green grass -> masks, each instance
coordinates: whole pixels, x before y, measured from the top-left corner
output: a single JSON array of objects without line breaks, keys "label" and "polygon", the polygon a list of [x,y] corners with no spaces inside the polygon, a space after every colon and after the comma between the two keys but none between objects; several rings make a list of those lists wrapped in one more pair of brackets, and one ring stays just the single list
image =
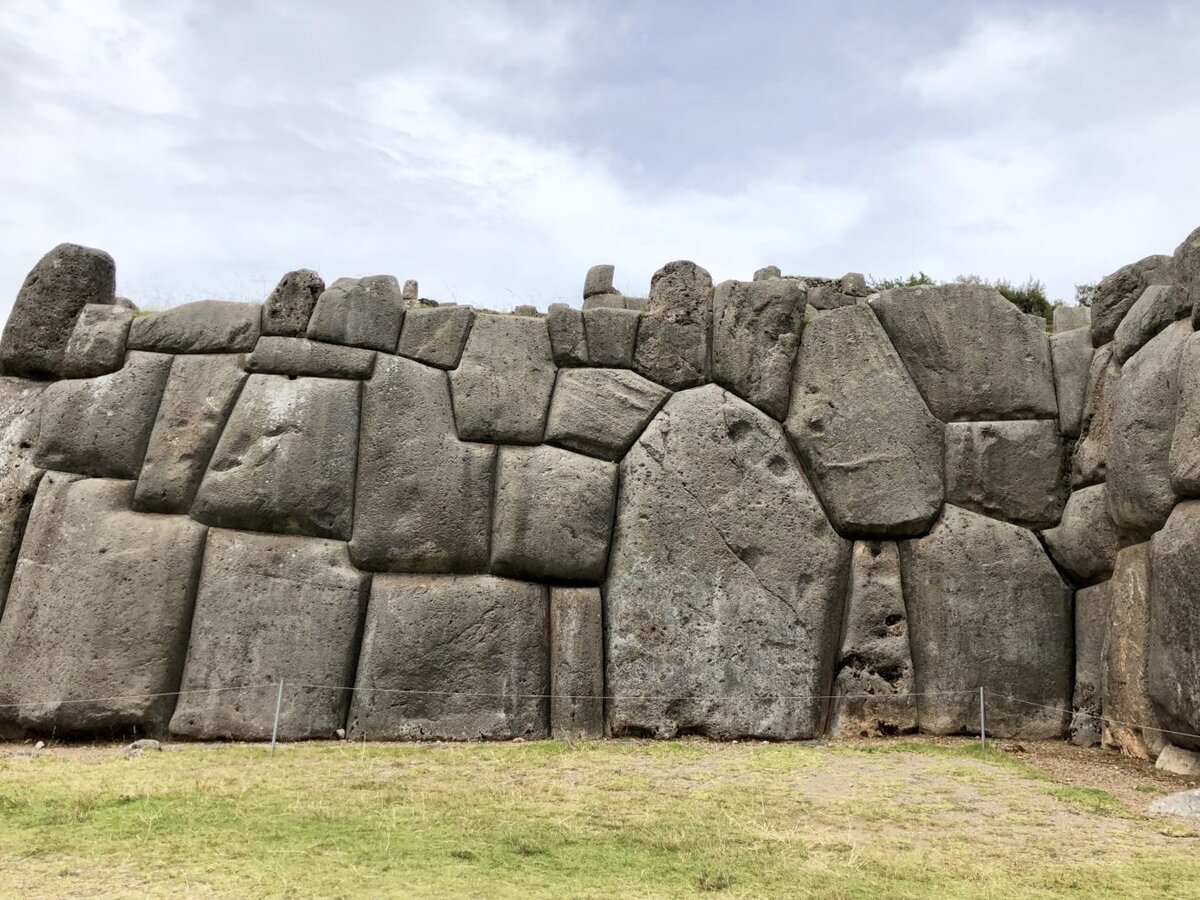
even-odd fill
[{"label": "green grass", "polygon": [[1194,830],[1143,817],[1103,790],[1061,785],[997,749],[903,741],[853,746],[795,744],[613,741],[587,744],[395,745],[308,744],[282,747],[272,759],[260,745],[190,746],[130,759],[115,748],[59,748],[35,758],[0,757],[0,895],[446,897],[785,896],[826,898],[1188,896],[1200,882],[1200,842]]}]

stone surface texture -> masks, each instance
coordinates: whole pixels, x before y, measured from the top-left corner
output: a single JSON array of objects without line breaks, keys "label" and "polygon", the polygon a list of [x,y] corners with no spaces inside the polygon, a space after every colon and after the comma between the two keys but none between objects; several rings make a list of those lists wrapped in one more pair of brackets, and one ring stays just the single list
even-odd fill
[{"label": "stone surface texture", "polygon": [[0,377],[0,610],[1,614],[38,484],[45,472],[34,463],[34,449],[37,443],[41,398],[47,383],[12,377]]},{"label": "stone surface texture", "polygon": [[796,282],[782,279],[752,282],[726,281],[716,287],[713,302],[712,374],[715,381],[776,419],[781,420],[787,415],[792,383],[792,371],[804,328],[806,293]]},{"label": "stone surface texture", "polygon": [[246,360],[246,371],[256,373],[335,378],[362,379],[371,377],[377,352],[360,348],[318,342],[296,337],[265,336],[260,338],[253,351]]},{"label": "stone surface texture", "polygon": [[1051,354],[1054,372],[1055,388],[1059,412],[1059,425],[1061,433],[1068,438],[1079,437],[1092,359],[1095,352],[1090,339],[1090,334],[1086,328],[1077,328],[1053,335],[1050,339]]},{"label": "stone surface texture", "polygon": [[1178,397],[1174,427],[1171,439],[1168,461],[1171,487],[1178,497],[1200,497],[1200,333],[1194,333],[1187,338],[1179,358],[1177,373]]},{"label": "stone surface texture", "polygon": [[1111,600],[1108,581],[1076,591],[1075,598],[1075,677],[1072,705],[1073,713],[1070,728],[1070,739],[1073,744],[1090,747],[1098,745],[1102,739],[1101,694],[1104,649],[1111,612]]},{"label": "stone surface texture", "polygon": [[308,339],[389,352],[395,352],[405,314],[405,304],[399,282],[394,276],[379,275],[360,278],[340,278],[321,293],[310,318],[306,333]]},{"label": "stone surface texture", "polygon": [[553,359],[556,365],[562,367],[587,365],[590,359],[583,312],[561,303],[550,304],[545,322],[551,343]]},{"label": "stone surface texture", "polygon": [[212,300],[203,300],[181,305],[165,311],[136,316],[130,328],[128,339],[128,349],[173,353],[247,352],[253,349],[260,335],[262,308],[257,304]]},{"label": "stone surface texture", "polygon": [[551,694],[549,716],[551,737],[558,740],[569,740],[604,737],[604,688],[602,598],[599,588],[552,587],[550,591],[550,672]]},{"label": "stone surface texture", "polygon": [[1112,345],[1108,344],[1095,350],[1089,373],[1079,437],[1072,457],[1071,483],[1073,488],[1105,481],[1107,473],[1108,447],[1111,440],[1113,416],[1121,368],[1112,358]]},{"label": "stone surface texture", "polygon": [[64,351],[60,372],[63,378],[89,378],[111,373],[120,369],[125,358],[128,333],[133,319],[132,311],[123,307],[111,304],[87,304],[79,313]]},{"label": "stone surface texture", "polygon": [[311,316],[319,297],[325,291],[325,282],[316,272],[306,269],[300,269],[285,274],[263,304],[261,320],[261,334],[274,336],[303,337],[306,333]]},{"label": "stone surface texture", "polygon": [[1091,584],[1108,579],[1112,573],[1119,544],[1117,531],[1108,513],[1107,490],[1103,483],[1082,488],[1071,493],[1058,525],[1043,532],[1043,538],[1050,555],[1062,570],[1077,584]]},{"label": "stone surface texture", "polygon": [[1117,362],[1123,364],[1153,337],[1174,322],[1185,318],[1190,319],[1192,310],[1188,293],[1174,285],[1152,285],[1146,288],[1121,321],[1113,340],[1113,355]]},{"label": "stone surface texture", "polygon": [[586,336],[586,353],[588,363],[593,366],[629,368],[633,365],[637,334],[643,315],[637,311],[621,308],[599,308],[586,310],[582,313],[584,332]]},{"label": "stone surface texture", "polygon": [[558,374],[545,433],[546,443],[609,460],[619,461],[670,394],[668,390],[630,371],[611,369],[563,369]]},{"label": "stone surface texture", "polygon": [[1175,280],[1172,256],[1156,255],[1122,267],[1100,281],[1094,295],[1091,308],[1091,333],[1094,346],[1099,347],[1112,341],[1122,320],[1148,287],[1157,284],[1172,284]]},{"label": "stone surface texture", "polygon": [[1200,734],[1200,637],[1200,603],[1197,599],[1197,590],[1200,585],[1200,501],[1190,501],[1176,506],[1164,527],[1151,540],[1151,580],[1149,645],[1147,649],[1149,695],[1160,726],[1171,731],[1165,736],[1172,743],[1195,750],[1200,749],[1200,738],[1189,736]]},{"label": "stone surface texture", "polygon": [[710,379],[709,352],[714,288],[709,272],[689,261],[678,261],[667,264],[652,276],[647,315],[640,323],[634,362],[635,369],[644,376],[673,390],[702,385]]},{"label": "stone surface texture", "polygon": [[406,311],[397,352],[401,355],[437,368],[450,369],[457,366],[474,320],[474,312],[469,307],[457,306],[412,307]]}]

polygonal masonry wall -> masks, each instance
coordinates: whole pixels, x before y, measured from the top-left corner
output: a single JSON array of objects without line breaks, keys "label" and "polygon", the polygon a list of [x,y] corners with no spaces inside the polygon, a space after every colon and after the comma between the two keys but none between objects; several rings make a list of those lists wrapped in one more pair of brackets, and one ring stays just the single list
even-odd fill
[{"label": "polygonal masonry wall", "polygon": [[0,732],[98,736],[147,732],[196,739],[421,739],[708,735],[778,739],[978,730],[981,686],[994,735],[1111,743],[1134,755],[1154,755],[1167,743],[1200,750],[1200,626],[1196,618],[1200,520],[1200,228],[1174,253],[1125,266],[1099,284],[1092,314],[1056,315],[1053,337],[993,291],[972,284],[870,292],[863,279],[784,276],[774,266],[720,285],[692,261],[668,263],[642,299],[614,291],[612,266],[592,267],[581,304],[506,314],[420,299],[417,284],[382,275],[325,282],[309,269],[288,273],[262,305],[205,301],[145,315],[114,295],[115,263],[103,251],[61,244],[36,265],[20,291],[0,342]]}]

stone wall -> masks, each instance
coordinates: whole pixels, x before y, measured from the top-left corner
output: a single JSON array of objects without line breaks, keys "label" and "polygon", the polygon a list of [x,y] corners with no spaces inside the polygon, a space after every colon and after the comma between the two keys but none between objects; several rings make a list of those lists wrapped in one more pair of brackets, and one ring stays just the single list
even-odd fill
[{"label": "stone wall", "polygon": [[152,733],[199,739],[269,737],[279,697],[282,738],[485,739],[703,734],[720,738],[977,732],[982,685],[994,736],[1104,740],[1143,756],[1200,732],[1200,471],[1200,230],[1175,252],[1124,267],[1099,285],[1092,316],[1064,317],[1053,335],[987,287],[958,285],[870,292],[861,278],[787,277],[773,267],[721,285],[691,261],[664,265],[642,299],[613,291],[611,265],[588,271],[581,304],[506,314],[419,299],[416,283],[383,275],[325,283],[312,271],[289,272],[263,304],[204,301],[145,315],[114,294],[114,261],[101,251],[65,244],[46,254],[22,286],[0,344],[0,561],[0,731],[10,735]]}]

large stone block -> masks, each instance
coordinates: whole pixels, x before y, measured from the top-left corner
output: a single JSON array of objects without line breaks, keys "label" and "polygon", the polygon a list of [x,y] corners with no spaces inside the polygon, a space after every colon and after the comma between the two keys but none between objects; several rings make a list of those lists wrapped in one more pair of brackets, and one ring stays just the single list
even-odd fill
[{"label": "large stone block", "polygon": [[781,420],[787,415],[792,385],[792,372],[804,327],[806,292],[795,280],[772,279],[753,282],[725,281],[716,287],[713,302],[712,373],[714,380],[774,418]]},{"label": "large stone block", "polygon": [[128,512],[133,483],[47,473],[39,486],[0,628],[0,728],[10,731],[93,737],[121,733],[164,731],[174,705],[190,627],[196,579],[206,528],[186,518]]},{"label": "large stone block", "polygon": [[42,416],[35,460],[39,467],[101,477],[137,479],[172,361],[166,354],[130,352],[123,368],[112,374],[92,379],[60,381],[49,387],[42,396]]},{"label": "large stone block", "polygon": [[689,261],[677,261],[668,264],[656,272],[652,278],[648,307],[649,314],[640,322],[634,361],[634,368],[644,376],[674,390],[700,385],[709,380],[709,339],[712,318],[713,284],[709,272]]},{"label": "large stone block", "polygon": [[603,579],[608,556],[618,475],[616,464],[556,448],[542,446],[533,448],[503,447],[499,449],[491,551],[491,566],[493,573],[544,580],[597,583]]},{"label": "large stone block", "polygon": [[1065,449],[1055,420],[948,423],[945,428],[946,502],[1030,528],[1047,528],[1058,522],[1066,499],[1066,487],[1063,470]]},{"label": "large stone block", "polygon": [[823,313],[807,326],[797,363],[790,409],[785,426],[837,531],[847,537],[902,537],[925,533],[936,517],[943,501],[943,427],[929,411],[870,307],[860,304]]},{"label": "large stone block", "polygon": [[309,321],[306,335],[308,339],[383,351],[392,353],[396,350],[405,313],[405,304],[399,282],[393,275],[379,275],[360,278],[340,278],[320,295]]},{"label": "large stone block", "polygon": [[458,437],[465,440],[521,444],[536,444],[541,442],[556,371],[547,327],[539,318],[496,315],[478,315],[458,366],[450,375]]},{"label": "large stone block", "polygon": [[1173,254],[1172,273],[1173,279],[1188,296],[1193,306],[1193,326],[1200,329],[1200,275],[1200,228],[1195,228],[1176,249]]},{"label": "large stone block", "polygon": [[821,733],[839,637],[850,545],[835,534],[791,453],[780,426],[758,410],[714,385],[674,395],[621,463],[622,487],[605,594],[608,724],[612,734],[670,736],[694,731],[716,737],[809,738]]},{"label": "large stone block", "polygon": [[1121,549],[1117,555],[1113,578],[1109,581],[1110,611],[1102,660],[1101,699],[1104,745],[1119,747],[1124,754],[1143,759],[1154,759],[1165,744],[1158,717],[1150,700],[1149,671],[1151,631],[1151,543],[1146,542]]},{"label": "large stone block", "polygon": [[1171,256],[1155,255],[1125,266],[1101,280],[1094,295],[1091,310],[1091,333],[1094,346],[1099,347],[1113,340],[1122,320],[1148,286],[1159,284],[1172,284],[1174,280],[1174,268]]},{"label": "large stone block", "polygon": [[260,335],[262,313],[260,304],[212,300],[204,300],[181,305],[163,312],[146,314],[135,317],[129,332],[128,345],[130,349],[182,354],[195,353],[246,352],[252,350]]},{"label": "large stone block", "polygon": [[893,542],[856,542],[851,555],[850,583],[842,641],[835,679],[830,734],[843,737],[868,737],[915,731],[917,727],[916,698],[912,696],[914,680],[897,544]]},{"label": "large stone block", "polygon": [[1113,356],[1117,362],[1123,364],[1153,337],[1175,321],[1186,318],[1190,319],[1192,310],[1188,293],[1173,285],[1151,285],[1145,290],[1123,318],[1115,334],[1113,342]]},{"label": "large stone block", "polygon": [[604,684],[602,602],[599,588],[550,588],[550,672],[551,676],[550,727],[552,737],[559,739],[598,738],[604,735]]},{"label": "large stone block", "polygon": [[325,290],[325,282],[316,272],[306,269],[300,269],[285,274],[264,303],[262,308],[261,331],[262,335],[274,335],[296,337],[303,337],[306,333],[311,316],[319,297]]},{"label": "large stone block", "polygon": [[374,576],[348,724],[349,738],[381,740],[495,740],[544,738],[548,735],[549,656],[548,599],[546,586],[486,576],[436,576],[390,575]]},{"label": "large stone block", "polygon": [[1104,648],[1108,623],[1111,615],[1109,585],[1104,582],[1077,591],[1075,595],[1075,677],[1072,706],[1073,712],[1070,728],[1070,739],[1075,745],[1091,747],[1100,743],[1102,734],[1101,717],[1101,690]]},{"label": "large stone block", "polygon": [[1200,497],[1200,334],[1194,333],[1188,337],[1180,354],[1177,377],[1178,385],[1178,397],[1174,430],[1172,434],[1168,461],[1171,486],[1175,494],[1180,497]]},{"label": "large stone block", "polygon": [[227,354],[178,355],[171,362],[170,371],[150,436],[134,496],[134,508],[145,512],[188,513],[206,468],[247,376],[240,365],[241,356]]},{"label": "large stone block", "polygon": [[1166,729],[1165,739],[1184,748],[1200,749],[1200,739],[1193,736],[1200,733],[1200,603],[1196,592],[1200,582],[1200,500],[1176,505],[1164,527],[1151,541],[1152,592],[1150,596],[1149,637],[1147,652],[1148,693],[1155,712],[1155,723]]},{"label": "large stone block", "polygon": [[902,288],[886,291],[874,305],[884,327],[934,415],[943,421],[1054,418],[1058,416],[1048,337],[1038,327],[995,290],[983,286],[955,284],[933,287]]},{"label": "large stone block", "polygon": [[214,452],[193,503],[191,514],[200,521],[223,527],[341,539],[350,538],[359,419],[359,383],[346,380],[253,375],[248,378]]},{"label": "large stone block", "polygon": [[452,369],[458,365],[474,320],[474,310],[464,306],[439,306],[435,307],[414,307],[407,310],[403,324],[397,353],[422,363],[444,369]]},{"label": "large stone block", "polygon": [[355,672],[360,627],[367,594],[367,576],[352,568],[345,543],[318,539],[255,534],[212,529],[206,542],[179,701],[169,725],[172,735],[195,739],[266,740],[273,734],[278,681],[283,680],[278,737],[284,740],[330,739],[344,725]]},{"label": "large stone block", "polygon": [[59,245],[43,256],[29,273],[19,291],[0,338],[0,367],[6,375],[39,378],[61,378],[61,365],[77,314],[88,304],[113,304],[115,288],[115,265],[111,256],[101,250],[65,243]]},{"label": "large stone block", "polygon": [[359,567],[377,571],[437,572],[481,572],[487,569],[496,448],[490,445],[466,443],[457,439],[446,372],[402,358],[382,357],[363,389],[363,423],[350,555]]},{"label": "large stone block", "polygon": [[0,377],[0,614],[9,587],[28,517],[44,470],[34,464],[33,456],[39,429],[41,397],[47,383],[12,377]]},{"label": "large stone block", "polygon": [[586,274],[582,295],[584,299],[597,295],[609,294],[613,293],[613,281],[615,270],[614,266],[610,264],[601,264],[589,268]]},{"label": "large stone block", "polygon": [[564,369],[558,373],[545,434],[547,443],[618,462],[670,394],[669,390],[630,371],[611,369]]},{"label": "large stone block", "polygon": [[1090,584],[1108,579],[1112,573],[1118,546],[1118,534],[1108,514],[1106,485],[1100,484],[1082,488],[1069,495],[1059,526],[1044,531],[1043,537],[1049,553],[1062,570],[1078,584]]},{"label": "large stone block", "polygon": [[1124,542],[1129,543],[1145,539],[1164,524],[1176,499],[1171,482],[1170,454],[1175,424],[1180,381],[1179,364],[1184,346],[1192,333],[1189,321],[1174,323],[1154,338],[1123,366],[1117,386],[1107,464],[1107,497],[1110,515]]},{"label": "large stone block", "polygon": [[1051,336],[1050,342],[1059,415],[1059,428],[1064,436],[1070,438],[1079,437],[1092,359],[1095,351],[1091,343],[1090,334],[1084,327]]},{"label": "large stone block", "polygon": [[1079,436],[1072,459],[1071,483],[1074,488],[1104,481],[1107,473],[1108,449],[1112,433],[1112,422],[1121,367],[1112,359],[1112,346],[1108,344],[1095,350],[1090,367]]},{"label": "large stone block", "polygon": [[1075,330],[1084,329],[1090,343],[1090,325],[1091,317],[1090,308],[1083,306],[1055,306],[1053,313],[1052,323],[1053,331],[1057,334],[1064,334]]},{"label": "large stone block", "polygon": [[246,361],[246,369],[251,372],[282,375],[356,379],[369,378],[375,365],[376,351],[355,347],[311,341],[305,338],[266,336],[260,339]]},{"label": "large stone block", "polygon": [[633,364],[638,329],[643,314],[635,310],[620,308],[600,308],[583,311],[583,320],[589,365],[607,367],[630,368]]},{"label": "large stone block", "polygon": [[545,321],[551,343],[553,359],[559,367],[588,365],[590,356],[588,346],[583,314],[580,310],[573,308],[566,304],[558,303],[550,305]]},{"label": "large stone block", "polygon": [[985,687],[987,734],[1000,738],[1053,739],[1064,734],[1071,716],[1073,630],[1070,593],[1031,531],[947,504],[929,536],[900,543],[904,594],[907,605],[921,731],[938,734],[979,733],[979,686]]},{"label": "large stone block", "polygon": [[79,313],[65,348],[59,373],[65,378],[90,378],[112,373],[120,369],[125,358],[128,333],[133,319],[133,312],[125,307],[111,304],[87,304]]}]

